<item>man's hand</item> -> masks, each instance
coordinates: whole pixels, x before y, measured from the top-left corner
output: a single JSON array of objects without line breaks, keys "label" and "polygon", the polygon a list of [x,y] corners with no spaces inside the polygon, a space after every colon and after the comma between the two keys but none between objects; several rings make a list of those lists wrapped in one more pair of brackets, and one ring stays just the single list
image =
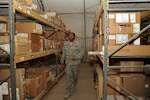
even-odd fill
[{"label": "man's hand", "polygon": [[77,59],[74,57],[72,57],[72,61],[75,61]]}]

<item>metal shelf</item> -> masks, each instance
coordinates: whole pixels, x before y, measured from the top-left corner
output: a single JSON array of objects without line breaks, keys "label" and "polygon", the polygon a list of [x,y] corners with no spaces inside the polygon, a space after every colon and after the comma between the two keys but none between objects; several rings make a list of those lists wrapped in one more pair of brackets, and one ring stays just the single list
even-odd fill
[{"label": "metal shelf", "polygon": [[14,57],[14,63],[18,63],[30,60],[42,57],[53,54],[56,54],[57,52],[57,50],[49,50],[51,51],[46,51],[40,52],[32,53],[25,55],[19,55]]},{"label": "metal shelf", "polygon": [[[129,59],[133,58],[140,59],[138,58],[145,59],[150,58],[150,50],[149,52],[150,46],[146,45],[137,46],[127,45],[130,43],[134,40],[135,40],[146,30],[150,28],[150,24],[145,27],[142,31],[138,33],[128,41],[120,46],[112,46],[110,47],[114,47],[110,49],[108,45],[108,13],[111,12],[115,11],[120,12],[127,12],[146,11],[148,12],[143,13],[142,16],[142,20],[145,20],[145,17],[149,16],[149,11],[146,10],[150,10],[150,0],[101,0],[100,3],[100,7],[101,5],[103,9],[104,10],[100,12],[103,12],[104,20],[103,18],[104,24],[103,26],[104,30],[104,54],[100,55],[100,52],[96,51],[92,53],[95,55],[95,53],[103,65],[104,84],[103,97],[104,100],[107,100],[107,81],[109,81],[111,82],[118,87],[124,90],[126,90],[111,80],[109,79],[108,75],[108,71],[109,69],[122,68],[120,67],[127,68],[150,68],[150,66],[109,66],[109,59],[113,59],[118,58],[116,59],[122,58],[124,59],[131,58]],[[99,15],[97,14],[96,18],[95,16],[93,31],[99,31],[95,29],[98,29],[98,19],[103,15]],[[138,100],[138,98],[128,91],[125,92],[127,92],[137,100]],[[144,52],[143,54],[140,52],[138,52],[138,50]],[[136,52],[134,51],[137,50]],[[100,99],[99,97],[98,99]],[[131,53],[128,53],[129,52]]]}]

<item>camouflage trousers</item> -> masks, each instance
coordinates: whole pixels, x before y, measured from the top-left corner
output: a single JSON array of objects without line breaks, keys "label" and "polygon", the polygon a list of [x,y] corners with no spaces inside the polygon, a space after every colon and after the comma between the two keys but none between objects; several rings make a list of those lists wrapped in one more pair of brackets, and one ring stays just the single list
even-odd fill
[{"label": "camouflage trousers", "polygon": [[66,89],[70,89],[73,87],[71,86],[76,86],[78,83],[79,67],[79,65],[67,65],[65,69],[66,77]]}]

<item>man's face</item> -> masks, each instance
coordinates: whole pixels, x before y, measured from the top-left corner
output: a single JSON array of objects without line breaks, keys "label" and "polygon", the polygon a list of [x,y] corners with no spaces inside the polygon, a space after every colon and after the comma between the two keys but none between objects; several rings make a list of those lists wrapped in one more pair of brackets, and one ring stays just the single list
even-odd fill
[{"label": "man's face", "polygon": [[72,41],[76,38],[75,37],[73,33],[70,33],[69,36],[69,40]]}]

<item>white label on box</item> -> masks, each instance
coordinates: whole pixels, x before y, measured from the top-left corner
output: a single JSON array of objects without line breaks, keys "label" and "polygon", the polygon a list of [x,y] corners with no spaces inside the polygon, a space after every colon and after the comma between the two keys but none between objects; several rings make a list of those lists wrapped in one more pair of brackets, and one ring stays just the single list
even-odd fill
[{"label": "white label on box", "polygon": [[140,32],[140,24],[133,24],[133,32],[136,33]]},{"label": "white label on box", "polygon": [[140,45],[140,38],[139,38],[134,41],[134,45]]},{"label": "white label on box", "polygon": [[24,61],[24,57],[20,57],[20,61]]},{"label": "white label on box", "polygon": [[145,84],[145,88],[149,88],[149,84]]},{"label": "white label on box", "polygon": [[128,23],[129,21],[129,17],[128,13],[116,13],[116,23]]},{"label": "white label on box", "polygon": [[8,95],[8,82],[4,82],[1,86],[3,96],[4,95]]},{"label": "white label on box", "polygon": [[116,36],[114,35],[109,35],[109,40],[115,40],[116,38]]},{"label": "white label on box", "polygon": [[124,100],[124,97],[121,95],[116,95],[116,99],[119,100]]},{"label": "white label on box", "polygon": [[116,34],[116,44],[120,44],[124,43],[128,41],[128,34]]},{"label": "white label on box", "polygon": [[[16,100],[20,100],[19,92],[19,88],[16,88]],[[11,88],[9,88],[10,92],[10,99],[12,99],[11,94]]]},{"label": "white label on box", "polygon": [[108,17],[110,19],[114,19],[115,18],[114,14],[109,14]]},{"label": "white label on box", "polygon": [[131,23],[135,23],[136,21],[136,13],[130,13],[130,21]]}]

